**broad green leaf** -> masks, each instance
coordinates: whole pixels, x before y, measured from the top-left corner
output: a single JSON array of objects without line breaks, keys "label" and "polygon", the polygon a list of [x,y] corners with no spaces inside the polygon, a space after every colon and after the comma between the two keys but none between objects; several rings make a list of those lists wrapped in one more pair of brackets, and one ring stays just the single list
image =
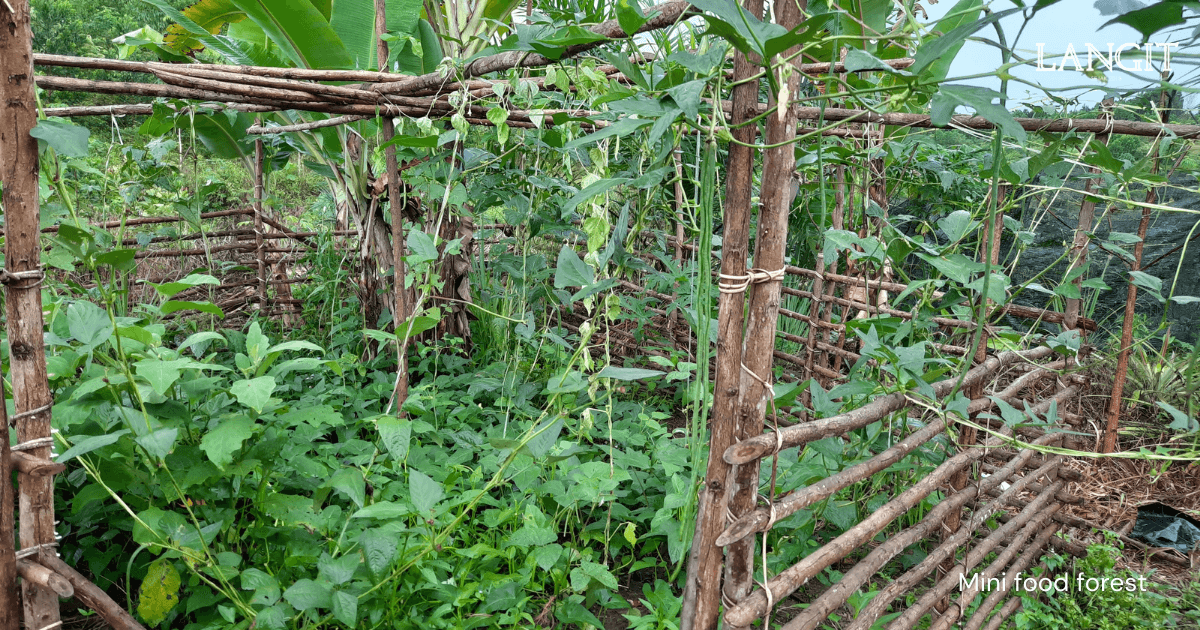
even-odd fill
[{"label": "broad green leaf", "polygon": [[606,138],[617,136],[624,136],[644,127],[652,124],[654,120],[630,118],[624,118],[593,133],[571,141],[563,147],[567,149],[576,149],[593,143]]},{"label": "broad green leaf", "polygon": [[284,592],[283,598],[296,609],[302,611],[317,608],[330,608],[332,604],[332,595],[330,586],[318,583],[308,579],[301,579],[295,583]]},{"label": "broad green leaf", "polygon": [[411,253],[408,257],[411,264],[419,264],[425,262],[437,260],[438,256],[437,248],[432,238],[427,234],[420,230],[411,230],[407,239],[408,248]]},{"label": "broad green leaf", "polygon": [[[233,4],[244,11],[249,19],[255,22],[292,63],[301,68],[324,69],[348,69],[354,67],[354,62],[340,38],[324,15],[309,2],[290,0],[231,0]],[[373,20],[359,26],[373,35]]]},{"label": "broad green leaf", "polygon": [[938,227],[946,234],[949,241],[956,244],[961,239],[969,232],[978,227],[979,223],[971,220],[971,214],[964,210],[958,210],[943,218],[937,222]]},{"label": "broad green leaf", "polygon": [[170,298],[182,291],[196,286],[207,285],[219,285],[220,281],[212,275],[204,274],[190,274],[186,277],[176,281],[160,284],[148,283],[163,297]]},{"label": "broad green leaf", "polygon": [[1160,0],[1153,4],[1121,15],[1104,24],[1101,28],[1117,23],[1127,25],[1135,29],[1146,39],[1158,32],[1169,27],[1186,23],[1182,9],[1186,6],[1194,11],[1196,7],[1194,2],[1183,2],[1176,0]]},{"label": "broad green leaf", "polygon": [[584,287],[593,284],[595,280],[593,269],[581,260],[576,252],[569,245],[564,245],[559,254],[555,277],[555,288],[565,288],[575,286]]},{"label": "broad green leaf", "polygon": [[1026,137],[1026,132],[1005,107],[992,101],[1001,96],[998,92],[984,87],[957,85],[942,85],[933,98],[931,105],[931,122],[936,126],[946,126],[954,114],[955,107],[964,106],[974,109],[977,115],[982,117],[999,127],[1005,134],[1023,143]]},{"label": "broad green leaf", "polygon": [[79,158],[86,157],[88,150],[88,140],[90,133],[89,129],[59,118],[48,118],[39,121],[30,131],[30,135],[44,142],[60,154],[66,157]]},{"label": "broad green leaf", "polygon": [[[332,12],[329,20],[334,31],[344,46],[352,62],[351,68],[378,70],[376,26],[374,0],[335,0],[332,4]],[[387,0],[386,7],[387,33],[406,35],[415,32],[422,8],[420,0]]]},{"label": "broad green leaf", "polygon": [[378,419],[377,426],[382,442],[392,457],[399,461],[403,461],[407,457],[411,440],[411,430],[412,424],[410,420],[385,416]]},{"label": "broad green leaf", "polygon": [[[935,62],[949,55],[953,56],[962,45],[965,39],[979,30],[1009,15],[1022,10],[1021,8],[1015,8],[993,13],[984,18],[967,21],[940,36],[932,37],[919,48],[915,56],[915,61],[910,70],[913,74],[918,74]],[[951,26],[958,21],[952,21],[943,20],[938,26]],[[966,8],[969,16],[971,4],[967,4]],[[962,2],[951,10],[958,9]]]},{"label": "broad green leaf", "polygon": [[344,591],[338,590],[333,593],[332,611],[334,618],[346,626],[352,628],[357,626],[358,617],[357,608],[357,596]]},{"label": "broad green leaf", "polygon": [[179,591],[181,584],[181,577],[174,567],[172,561],[166,558],[161,558],[152,563],[139,589],[138,598],[138,614],[147,624],[154,626],[163,622],[168,614],[179,602]]},{"label": "broad green leaf", "polygon": [[243,113],[237,114],[219,112],[214,114],[194,116],[193,122],[196,136],[214,156],[223,159],[238,159],[248,163],[254,155],[254,140],[245,132],[253,123],[254,119],[251,115]]},{"label": "broad green leaf", "polygon": [[204,435],[201,440],[200,447],[214,464],[223,469],[232,463],[233,454],[241,448],[243,442],[253,435],[256,424],[248,418],[239,416],[222,421],[216,428]]},{"label": "broad green leaf", "polygon": [[67,308],[67,318],[68,329],[73,339],[89,347],[94,347],[107,340],[113,332],[112,324],[107,312],[89,301],[77,301],[71,303]]},{"label": "broad green leaf", "polygon": [[617,0],[616,7],[616,11],[618,23],[626,35],[632,36],[648,21],[648,17],[641,11],[639,0]]},{"label": "broad green leaf", "polygon": [[345,555],[339,558],[335,559],[328,555],[324,555],[318,560],[317,565],[320,578],[325,579],[336,585],[340,585],[350,581],[361,562],[359,554],[355,553]]},{"label": "broad green leaf", "polygon": [[777,24],[763,22],[732,0],[694,0],[692,6],[712,14],[703,16],[708,26],[707,32],[727,40],[742,52],[763,54],[766,43],[770,40],[787,35],[787,29]]},{"label": "broad green leaf", "polygon": [[534,435],[526,442],[526,447],[531,455],[536,458],[544,457],[556,443],[565,421],[561,415],[544,421],[533,430]]},{"label": "broad green leaf", "polygon": [[556,531],[549,527],[538,527],[530,524],[526,524],[507,538],[506,546],[518,546],[526,549],[546,545],[558,541],[558,535]]},{"label": "broad green leaf", "polygon": [[173,449],[178,436],[178,428],[161,428],[135,439],[150,455],[159,459],[165,458]]},{"label": "broad green leaf", "polygon": [[581,564],[580,569],[583,573],[595,580],[609,590],[616,591],[618,587],[618,582],[616,578],[607,567],[597,563],[584,560]]},{"label": "broad green leaf", "polygon": [[267,350],[267,354],[272,354],[277,352],[294,351],[309,350],[321,353],[325,352],[322,347],[310,342],[301,340],[294,340],[280,343],[273,346]]},{"label": "broad green leaf", "polygon": [[668,88],[667,92],[679,107],[687,116],[691,120],[695,120],[698,116],[701,103],[701,96],[707,84],[707,80],[695,80]]},{"label": "broad green leaf", "polygon": [[428,512],[444,497],[444,490],[442,485],[418,470],[409,469],[409,478],[410,497],[413,504],[419,512],[423,514]]},{"label": "broad green leaf", "polygon": [[75,458],[89,453],[105,446],[111,445],[119,440],[121,436],[131,432],[127,429],[122,429],[113,433],[104,435],[87,437],[79,441],[65,452],[55,458],[55,462],[63,463]]},{"label": "broad green leaf", "polygon": [[95,258],[96,263],[100,265],[106,265],[120,271],[131,271],[135,265],[135,260],[136,250],[123,248],[108,251],[98,255]]},{"label": "broad green leaf", "polygon": [[398,546],[398,542],[396,536],[381,529],[372,529],[364,532],[359,538],[359,543],[368,568],[375,577],[385,576],[395,558]]},{"label": "broad green leaf", "polygon": [[277,386],[273,376],[263,376],[252,379],[243,379],[236,382],[230,387],[230,392],[237,398],[238,402],[260,413]]},{"label": "broad green leaf", "polygon": [[365,480],[362,471],[357,468],[342,468],[327,482],[328,486],[343,494],[352,501],[359,509],[365,505]]},{"label": "broad green leaf", "polygon": [[1161,300],[1162,279],[1141,271],[1130,271],[1131,281],[1138,287],[1149,292]]},{"label": "broad green leaf", "polygon": [[556,543],[546,544],[533,550],[535,561],[542,570],[548,571],[557,566],[560,558],[564,550],[560,544]]},{"label": "broad green leaf", "polygon": [[[926,78],[939,82],[947,77],[951,64],[961,49],[968,34],[959,39],[935,45],[936,41],[944,39],[952,34],[956,38],[959,32],[955,29],[974,24],[978,19],[982,10],[983,0],[959,0],[933,28],[933,32],[923,39],[918,55],[922,63],[920,67],[913,66],[911,72],[920,73]],[[922,49],[930,46],[928,62],[925,57],[920,57]]]}]

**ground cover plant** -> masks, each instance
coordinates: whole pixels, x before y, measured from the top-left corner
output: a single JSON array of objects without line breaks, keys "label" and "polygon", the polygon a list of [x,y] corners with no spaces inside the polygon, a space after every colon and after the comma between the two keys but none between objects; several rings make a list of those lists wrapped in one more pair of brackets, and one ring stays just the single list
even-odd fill
[{"label": "ground cover plant", "polygon": [[[678,627],[684,578],[706,462],[718,298],[710,255],[722,253],[724,165],[731,143],[726,73],[737,50],[764,58],[764,102],[778,97],[791,69],[778,55],[799,43],[806,61],[844,60],[851,71],[806,78],[799,104],[932,114],[944,122],[960,107],[997,125],[993,131],[889,129],[880,143],[810,134],[796,145],[797,171],[787,248],[790,265],[843,259],[837,271],[885,273],[911,288],[889,302],[914,318],[843,315],[862,361],[846,367],[850,383],[827,389],[777,368],[773,404],[826,418],[898,390],[920,395],[965,365],[947,346],[981,344],[992,352],[1046,342],[1067,358],[1119,353],[1121,314],[1103,302],[1131,282],[1143,291],[1126,401],[1162,440],[1127,455],[1175,461],[1195,459],[1200,362],[1187,326],[1198,308],[1187,269],[1196,254],[1157,248],[1176,268],[1128,272],[1139,237],[1111,222],[1142,206],[1147,188],[1161,188],[1155,218],[1195,227],[1180,198],[1194,194],[1197,166],[1186,142],[1172,137],[1103,143],[1095,134],[1025,132],[1005,106],[1006,92],[951,82],[949,63],[964,41],[998,24],[977,0],[961,0],[940,20],[918,19],[917,3],[812,2],[804,28],[793,31],[746,16],[731,2],[705,0],[703,17],[541,68],[501,72],[488,90],[455,92],[444,115],[400,118],[389,141],[378,118],[265,137],[267,206],[295,229],[322,232],[296,264],[308,281],[292,288],[300,313],[288,323],[261,313],[226,314],[216,292],[227,273],[253,273],[248,259],[214,254],[201,214],[249,205],[254,141],[250,126],[319,123],[331,115],[194,110],[162,98],[139,127],[83,128],[61,119],[42,119],[42,212],[49,277],[42,292],[58,458],[70,466],[56,485],[61,554],[150,626],[180,628]],[[373,3],[243,2],[151,2],[166,21],[130,12],[122,54],[302,68],[379,67],[373,33],[340,11],[370,11]],[[581,27],[612,18],[634,31],[650,16],[636,3],[537,2],[517,20],[517,2],[388,3],[389,66],[409,75],[441,69],[453,76],[471,56],[513,50],[556,58],[598,38]],[[775,575],[860,521],[954,454],[953,436],[943,434],[889,469],[783,520],[770,532],[768,572]],[[868,460],[921,426],[904,414],[785,452],[759,475],[781,496]],[[1156,599],[1025,603],[1016,627],[1101,627],[1099,623],[1195,623],[1184,610]],[[1090,179],[1103,206],[1089,239],[1096,250],[1088,266],[1072,267],[1053,224],[1064,222],[1062,197],[1077,203]],[[1075,300],[1102,325],[1089,344],[1055,324],[1020,324],[986,307],[1018,303],[1061,310]],[[143,253],[158,239],[196,231],[206,253],[151,279]],[[1161,85],[1122,97],[1121,117],[1154,120]],[[834,629],[854,618],[891,576],[886,571],[827,620]],[[403,165],[403,200],[381,198],[389,149]],[[938,327],[947,318],[991,321],[987,342]],[[184,216],[176,227],[101,226],[114,217]],[[879,536],[880,541],[927,515],[945,496],[937,491]],[[1005,229],[1000,263],[977,262],[997,215]],[[806,326],[782,319],[776,348],[795,353]],[[1079,570],[1111,574],[1113,550],[1097,545]],[[1097,115],[1060,101],[1038,104],[1033,116]],[[877,160],[887,183],[881,205],[863,165]],[[911,568],[932,548],[927,540],[904,551],[899,565]],[[807,314],[810,301],[785,294],[782,308]],[[1020,410],[1001,407],[1006,424],[1027,423]],[[831,585],[843,572],[831,566],[816,581]],[[396,294],[407,295],[409,312],[395,315]],[[47,91],[42,106],[72,104]],[[366,235],[360,242],[335,233],[345,227]],[[915,55],[910,71],[886,62]],[[653,62],[630,60],[653,48]]]}]

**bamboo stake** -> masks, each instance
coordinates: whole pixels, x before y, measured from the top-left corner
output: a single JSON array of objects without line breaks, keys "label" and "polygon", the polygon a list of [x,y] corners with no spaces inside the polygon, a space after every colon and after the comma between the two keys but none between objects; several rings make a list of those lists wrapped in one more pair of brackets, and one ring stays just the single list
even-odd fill
[{"label": "bamboo stake", "polygon": [[[1078,223],[1069,255],[1070,261],[1068,274],[1088,264],[1088,246],[1094,218],[1096,202],[1089,195],[1100,185],[1097,178],[1087,179],[1084,189],[1084,195],[1078,219]],[[1080,313],[1081,298],[1067,298],[1064,312],[1064,326],[1069,329],[1074,329]],[[1108,98],[1101,105],[1101,117],[1111,123],[1113,99]],[[1107,133],[1099,133],[1094,140],[1106,146],[1111,136]],[[1073,282],[1077,292],[1082,290],[1084,271]],[[1094,175],[1099,173],[1099,167],[1092,167],[1087,170]]]},{"label": "bamboo stake", "polygon": [[[29,0],[9,0],[10,11],[0,11],[0,157],[0,174],[6,238],[5,271],[20,276],[5,284],[6,322],[10,352],[10,373],[18,441],[24,443],[51,437],[50,407],[53,402],[47,379],[42,308],[38,184],[38,142],[29,134],[36,122],[36,100],[34,94]],[[51,476],[22,477],[19,491],[19,540],[22,550],[56,542],[53,485]],[[60,623],[58,595],[28,580],[22,582],[25,628],[40,629]],[[28,450],[35,456],[50,460],[52,448],[49,444]]]},{"label": "bamboo stake", "polygon": [[[1138,229],[1138,240],[1134,247],[1134,259],[1130,265],[1131,276],[1127,288],[1127,295],[1122,326],[1121,342],[1101,448],[1102,453],[1111,453],[1115,450],[1123,395],[1132,343],[1132,331],[1138,287],[1132,280],[1132,273],[1140,270],[1146,236],[1151,215],[1151,210],[1149,206],[1157,202],[1157,188],[1151,186],[1146,194],[1146,205],[1143,209]],[[1164,89],[1160,95],[1159,104],[1159,121],[1165,125],[1170,115],[1166,105],[1170,94]],[[1161,165],[1160,144],[1156,139],[1153,150],[1155,154],[1151,174],[1157,174]],[[1163,71],[1164,82],[1168,79],[1168,73]]]},{"label": "bamboo stake", "polygon": [[[736,413],[742,358],[742,334],[745,297],[743,293],[720,292],[718,298],[718,335],[709,457],[699,504],[705,508],[698,511],[682,605],[681,630],[713,630],[717,629],[722,591],[721,580],[723,553],[714,543],[723,529],[728,498],[727,479],[731,466],[718,455],[736,443],[738,433]],[[749,240],[750,212],[755,153],[748,145],[753,143],[757,133],[756,126],[743,124],[753,117],[759,89],[759,80],[748,80],[756,71],[758,60],[737,51],[734,60],[734,77],[745,82],[733,88],[731,120],[734,126],[733,135],[740,143],[730,144],[726,174],[725,223],[720,273],[737,278],[745,275]],[[763,15],[763,0],[742,0],[747,13],[759,18]]]}]

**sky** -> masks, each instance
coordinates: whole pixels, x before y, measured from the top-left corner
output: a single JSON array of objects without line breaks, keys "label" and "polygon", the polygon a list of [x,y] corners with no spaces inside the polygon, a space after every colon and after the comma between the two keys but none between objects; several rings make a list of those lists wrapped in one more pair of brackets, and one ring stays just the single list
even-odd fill
[{"label": "sky", "polygon": [[[1044,67],[1050,67],[1056,62],[1049,57],[1065,53],[1069,44],[1074,46],[1082,66],[1087,64],[1087,44],[1090,43],[1107,56],[1111,42],[1115,51],[1125,43],[1136,44],[1141,40],[1140,34],[1128,26],[1117,24],[1102,28],[1113,16],[1103,16],[1095,6],[1095,0],[1063,0],[1037,13],[1028,23],[1017,41],[1013,41],[1025,20],[1020,13],[999,20],[1010,45],[1025,57],[1037,59],[1037,44],[1044,44],[1045,58]],[[1066,71],[1038,71],[1031,67],[1014,69],[1015,76],[1049,87],[1060,88],[1087,84],[1099,86],[1100,90],[1078,90],[1071,93],[1083,104],[1095,104],[1104,98],[1103,84],[1074,70],[1074,63],[1068,62]],[[983,43],[968,41],[956,57],[950,71],[950,78],[994,71],[1001,63],[999,49]],[[1157,78],[1157,71],[1126,74],[1105,69],[1109,88],[1124,90],[1146,87],[1148,80]],[[1043,92],[1024,84],[1009,83],[1009,96],[1015,100],[1041,102],[1047,100]],[[928,0],[924,3],[931,22],[947,14],[956,3],[952,0],[941,0],[931,6]],[[1120,57],[1127,67],[1134,67],[1134,62],[1141,59],[1144,68],[1144,53],[1132,49]],[[999,79],[990,77],[962,82],[999,89]],[[996,12],[1016,6],[1011,0],[997,0],[990,5]],[[976,37],[996,40],[996,30],[988,26],[976,33]],[[1192,69],[1184,63],[1176,64],[1173,59],[1172,67],[1177,77]],[[1181,52],[1200,52],[1188,49],[1172,48],[1172,55]]]}]

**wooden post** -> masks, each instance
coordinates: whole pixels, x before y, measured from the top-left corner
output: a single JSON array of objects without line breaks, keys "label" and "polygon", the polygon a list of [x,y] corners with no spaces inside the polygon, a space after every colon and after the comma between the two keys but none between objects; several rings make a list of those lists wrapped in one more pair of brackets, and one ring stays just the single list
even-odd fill
[{"label": "wooden post", "polygon": [[[1094,220],[1096,203],[1088,197],[1099,184],[1096,179],[1088,179],[1085,186],[1083,199],[1069,258],[1071,262],[1068,273],[1086,265],[1088,261],[1088,233],[1092,231]],[[1075,329],[1080,315],[1081,298],[1068,298],[1066,302],[1064,326],[1069,329]],[[1113,99],[1109,98],[1101,103],[1101,117],[1111,122]],[[1102,144],[1107,144],[1110,137],[1109,131],[1096,134],[1096,140]],[[1081,291],[1084,273],[1075,278],[1074,283],[1078,291]],[[1099,173],[1097,168],[1090,168],[1092,174]]]},{"label": "wooden post", "polygon": [[[742,332],[744,317],[744,295],[740,292],[731,293],[721,292],[719,296],[718,333],[709,459],[699,504],[703,509],[698,511],[682,605],[681,630],[716,630],[721,599],[722,549],[714,543],[726,525],[727,479],[731,466],[724,461],[723,454],[737,440],[735,411],[738,399],[742,356]],[[734,81],[746,81],[733,89],[731,120],[734,126],[733,135],[740,143],[730,144],[726,177],[725,217],[722,250],[721,274],[736,277],[745,276],[749,239],[749,224],[755,153],[748,145],[754,143],[757,126],[743,124],[757,116],[759,80],[750,80],[758,68],[757,63],[738,51],[734,64]],[[760,18],[763,14],[763,0],[743,0],[746,12]]]},{"label": "wooden post", "polygon": [[[779,277],[752,284],[747,317],[737,416],[737,439],[742,440],[762,433],[769,403],[772,399],[773,362],[778,314],[781,296],[788,222],[793,197],[790,193],[795,175],[795,139],[798,125],[791,99],[799,90],[800,72],[793,72],[781,89],[784,101],[778,101],[779,96],[771,95],[765,142],[775,147],[764,151],[759,219],[753,263],[755,268],[780,273]],[[734,602],[739,602],[749,595],[754,583],[754,559],[755,536],[727,546],[725,594]],[[753,509],[758,495],[759,461],[735,467],[730,474],[728,488],[731,498],[728,508],[735,518]],[[774,4],[775,22],[789,30],[799,25],[803,19],[804,2],[788,1]],[[791,48],[787,54],[793,54],[797,51]]]},{"label": "wooden post", "polygon": [[[38,142],[29,134],[37,120],[33,75],[29,0],[7,0],[0,8],[0,140],[0,178],[2,182],[6,243],[6,326],[10,348],[10,369],[18,442],[25,443],[40,439],[46,442],[26,451],[41,459],[51,459],[50,407],[53,399],[48,386],[43,334],[44,324],[41,299],[40,224],[38,193]],[[53,479],[49,476],[22,476],[19,497],[20,547],[24,549],[55,542]],[[60,623],[58,594],[25,580],[22,585],[25,628],[40,629]]]},{"label": "wooden post", "polygon": [[[395,300],[393,308],[393,325],[398,335],[401,331],[401,325],[408,317],[406,301],[407,290],[405,286],[406,269],[404,262],[404,236],[400,181],[400,172],[394,144],[385,147],[385,155],[391,224],[391,238],[393,253],[393,277]],[[408,363],[405,343],[397,343],[398,372],[393,394],[393,402],[399,418],[403,416],[402,406],[408,395]],[[388,46],[383,36],[386,32],[386,0],[375,0],[377,43],[377,54],[380,72],[387,72]],[[390,142],[394,137],[395,132],[393,118],[386,114],[381,121],[384,143]]]},{"label": "wooden post", "polygon": [[[0,630],[18,630],[20,616],[18,603],[19,599],[17,588],[17,570],[14,544],[15,538],[14,507],[14,490],[11,482],[13,467],[9,441],[6,434],[0,441]],[[6,402],[6,397],[0,389],[0,426],[9,427]]]},{"label": "wooden post", "polygon": [[[260,311],[268,309],[266,290],[266,266],[263,235],[264,231],[263,223],[264,175],[264,161],[263,140],[259,136],[255,141],[254,173],[254,200],[253,205],[254,215],[255,253],[257,264],[258,292],[258,299]],[[256,125],[261,126],[261,116],[256,121]]]},{"label": "wooden post", "polygon": [[[1130,279],[1127,289],[1127,296],[1124,311],[1120,349],[1101,447],[1101,453],[1112,453],[1116,446],[1124,384],[1126,380],[1132,341],[1132,332],[1138,288]],[[1130,265],[1130,272],[1140,271],[1145,239],[1147,234],[1151,213],[1150,205],[1157,203],[1157,188],[1150,187],[1146,195],[1146,204],[1143,208],[1138,230],[1139,239],[1134,247],[1134,259]],[[1159,100],[1159,118],[1161,123],[1166,124],[1169,118],[1168,106],[1169,92],[1164,87]],[[1161,158],[1158,154],[1160,143],[1156,138],[1154,146],[1155,156],[1152,173],[1158,174]],[[1163,71],[1163,80],[1167,81],[1169,73]]]}]

